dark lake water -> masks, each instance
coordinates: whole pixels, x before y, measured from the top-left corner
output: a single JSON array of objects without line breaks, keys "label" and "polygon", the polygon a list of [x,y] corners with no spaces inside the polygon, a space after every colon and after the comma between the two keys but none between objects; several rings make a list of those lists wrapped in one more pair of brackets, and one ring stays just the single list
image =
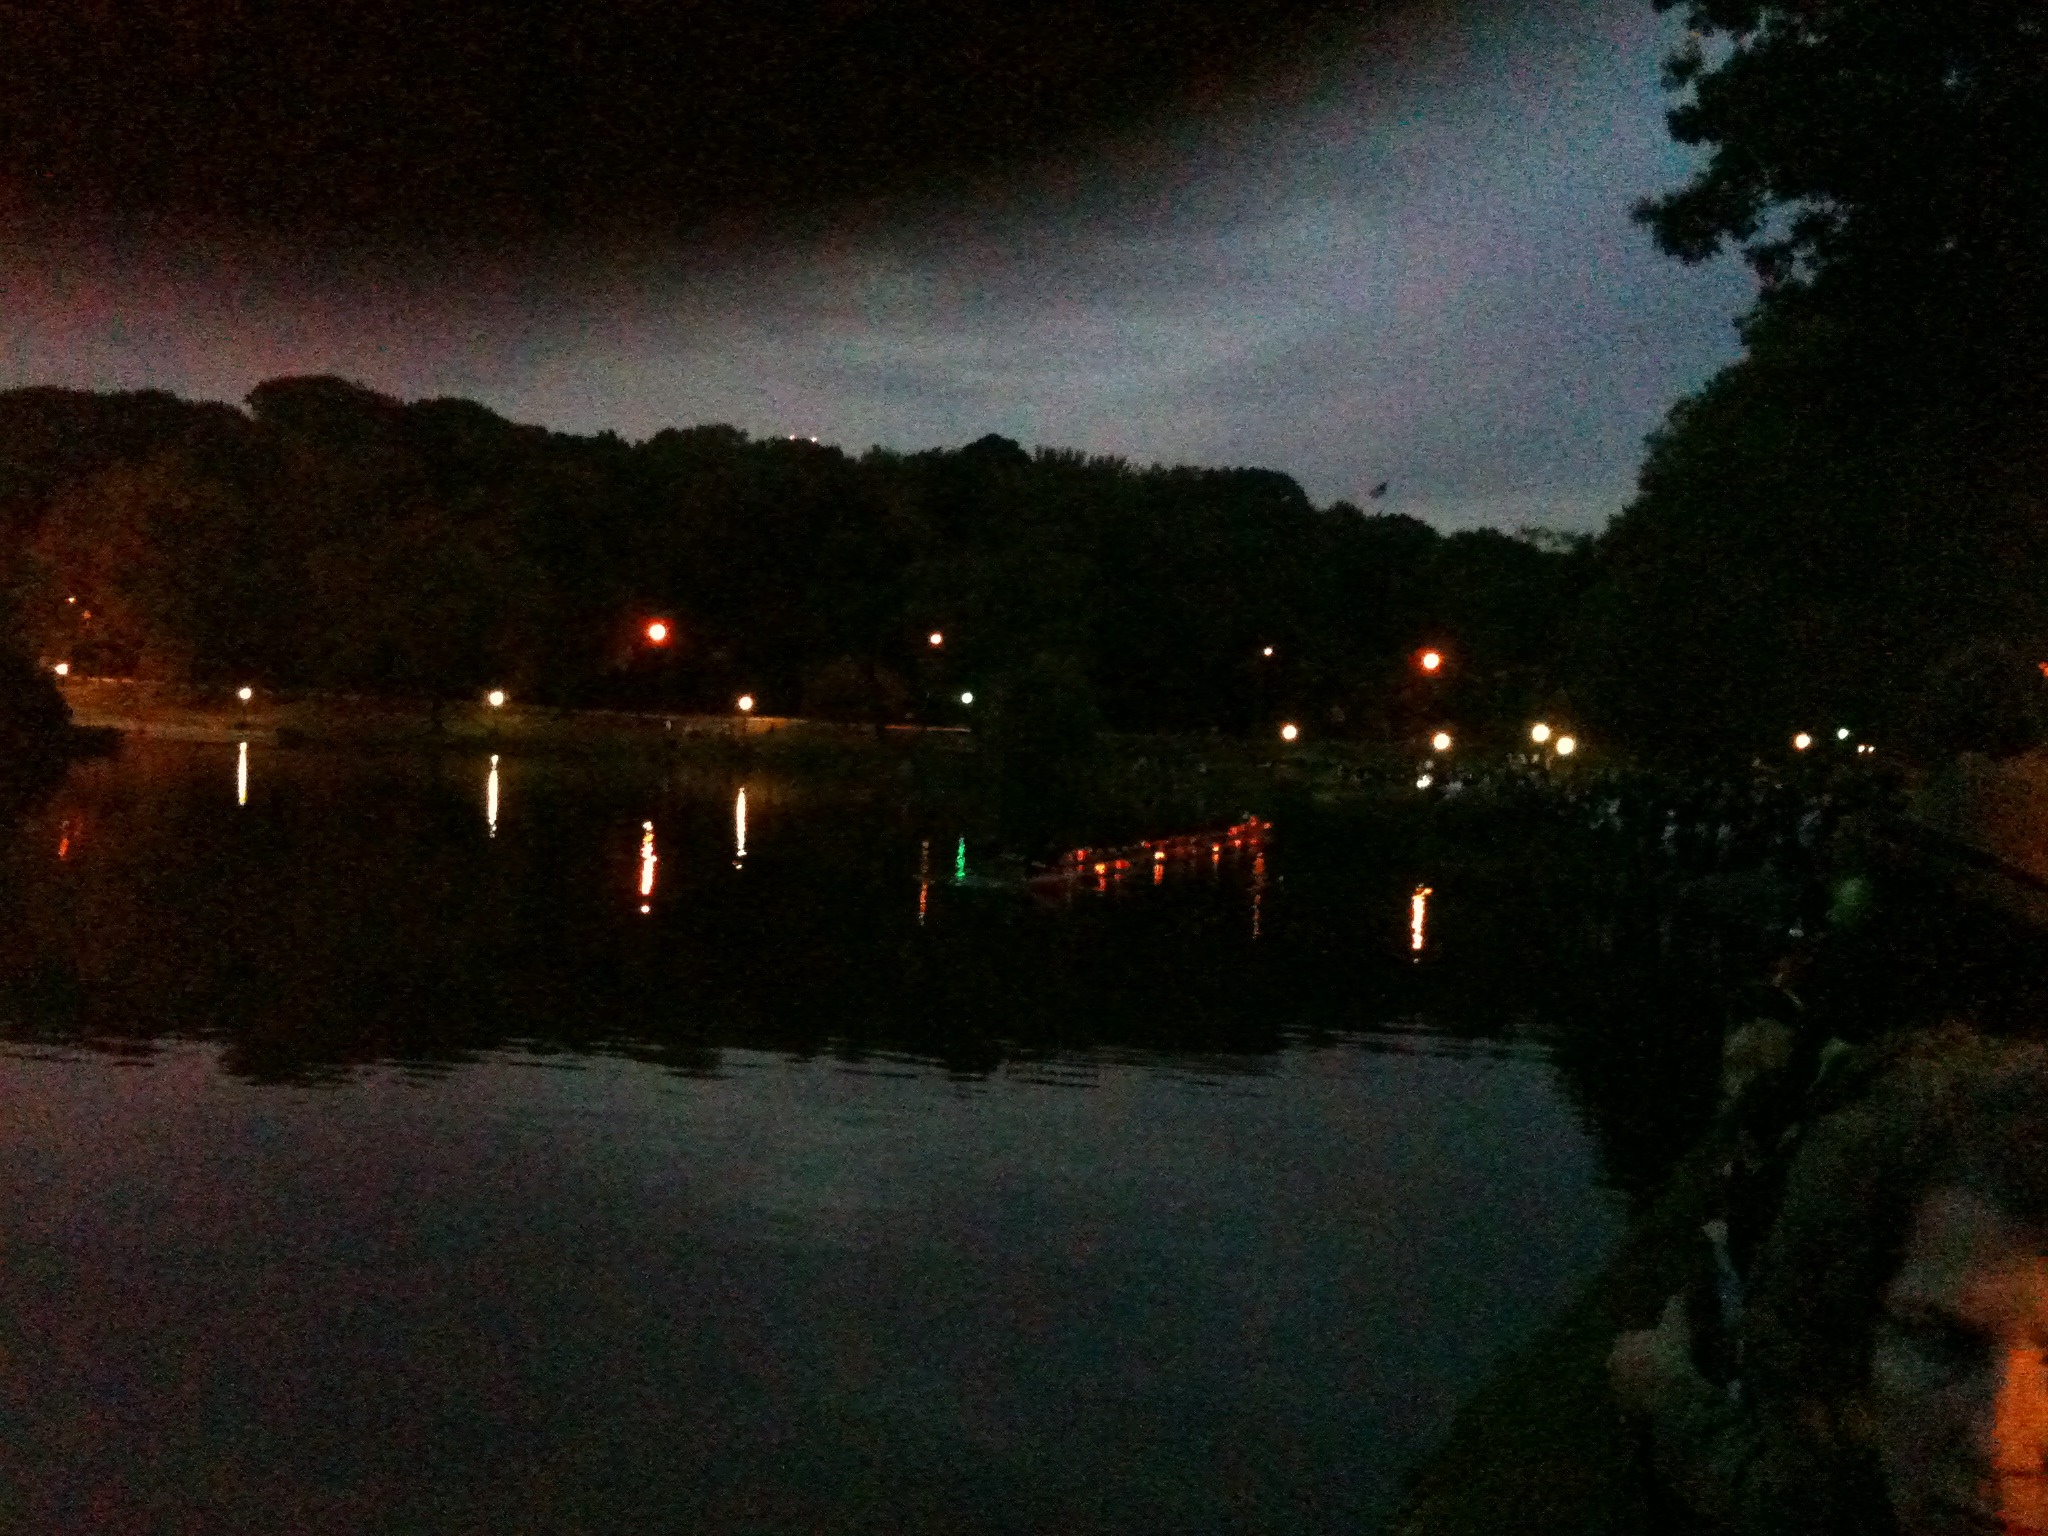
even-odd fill
[{"label": "dark lake water", "polygon": [[1526,916],[1472,896],[1424,857],[1285,820],[1245,846],[1193,848],[1037,897],[987,884],[990,849],[917,796],[753,777],[460,758],[421,763],[143,741],[73,774],[0,836],[0,1521],[34,1531],[1354,1531],[1371,1528],[1462,1395],[1597,1267],[1619,1234],[1624,1207],[1550,1047],[1541,956],[1515,948]]}]

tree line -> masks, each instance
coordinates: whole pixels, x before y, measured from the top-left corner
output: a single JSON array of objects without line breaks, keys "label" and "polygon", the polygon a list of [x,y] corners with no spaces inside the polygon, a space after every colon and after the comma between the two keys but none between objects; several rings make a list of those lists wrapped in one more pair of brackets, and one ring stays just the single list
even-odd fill
[{"label": "tree line", "polygon": [[[241,410],[150,393],[99,395],[33,388],[0,394],[0,524],[8,536],[6,581],[26,649],[86,674],[454,699],[498,687],[532,703],[724,710],[744,690],[766,711],[878,720],[970,718],[960,695],[1049,688],[1079,694],[1087,712],[1121,729],[1249,731],[1290,716],[1343,736],[1401,732],[1430,710],[1519,716],[1554,689],[1566,625],[1592,568],[1584,542],[1473,531],[1444,537],[1416,519],[1313,504],[1291,477],[1265,470],[1145,467],[989,437],[955,450],[862,453],[713,426],[663,431],[641,444],[518,426],[467,400],[397,401],[334,377],[262,383]],[[1452,662],[1425,695],[1412,656],[1431,645]]]}]

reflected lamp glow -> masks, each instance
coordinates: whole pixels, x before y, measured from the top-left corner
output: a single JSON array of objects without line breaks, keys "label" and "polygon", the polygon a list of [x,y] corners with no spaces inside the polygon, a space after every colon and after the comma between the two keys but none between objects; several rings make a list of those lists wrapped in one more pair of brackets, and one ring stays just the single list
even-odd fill
[{"label": "reflected lamp glow", "polygon": [[1284,741],[1293,742],[1298,738],[1299,732],[1298,727],[1292,723],[1287,723],[1282,726],[1279,734]]},{"label": "reflected lamp glow", "polygon": [[1803,752],[1811,747],[1813,739],[1809,733],[1802,731],[1792,737],[1792,745],[1795,750]]},{"label": "reflected lamp glow", "polygon": [[237,786],[237,805],[246,805],[248,796],[249,754],[249,743],[245,740],[238,743],[238,754],[236,782]]},{"label": "reflected lamp glow", "polygon": [[1409,928],[1411,953],[1420,953],[1425,947],[1428,898],[1433,894],[1433,888],[1419,884],[1411,894]]},{"label": "reflected lamp glow", "polygon": [[963,835],[957,842],[954,875],[956,881],[966,879],[968,873],[967,860],[967,845]]},{"label": "reflected lamp glow", "polygon": [[486,787],[486,817],[489,836],[495,838],[498,823],[500,790],[498,754],[490,756]]},{"label": "reflected lamp glow", "polygon": [[747,796],[745,788],[741,785],[736,794],[734,815],[735,835],[735,867],[747,856]]},{"label": "reflected lamp glow", "polygon": [[1570,756],[1576,751],[1577,743],[1575,737],[1568,735],[1558,737],[1555,746],[1555,751],[1560,756]]},{"label": "reflected lamp glow", "polygon": [[1434,750],[1440,752],[1446,752],[1451,749],[1453,739],[1447,731],[1438,731],[1431,737],[1431,745]]},{"label": "reflected lamp glow", "polygon": [[640,849],[640,865],[639,894],[643,899],[642,914],[649,912],[650,908],[644,901],[652,895],[655,885],[657,860],[654,823],[650,821],[643,821],[643,832]]},{"label": "reflected lamp glow", "polygon": [[1548,724],[1543,722],[1537,722],[1531,726],[1529,734],[1531,741],[1539,745],[1546,743],[1551,739],[1552,731]]}]

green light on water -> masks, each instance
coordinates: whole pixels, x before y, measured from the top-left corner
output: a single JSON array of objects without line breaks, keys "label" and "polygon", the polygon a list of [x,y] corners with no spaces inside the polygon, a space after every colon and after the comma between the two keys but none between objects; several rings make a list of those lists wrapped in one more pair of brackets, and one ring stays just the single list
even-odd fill
[{"label": "green light on water", "polygon": [[956,851],[955,870],[955,880],[964,880],[967,875],[967,857],[966,842],[964,836],[959,841]]}]

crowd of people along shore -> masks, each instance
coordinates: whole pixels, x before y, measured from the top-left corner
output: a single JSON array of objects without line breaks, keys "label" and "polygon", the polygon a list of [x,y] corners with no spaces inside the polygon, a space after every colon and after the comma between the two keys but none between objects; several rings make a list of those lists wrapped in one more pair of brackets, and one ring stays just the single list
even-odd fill
[{"label": "crowd of people along shore", "polygon": [[1532,802],[1611,843],[1634,881],[1654,881],[1724,936],[1753,974],[1730,991],[1717,1116],[1695,1167],[1705,1171],[1691,1280],[1615,1344],[1609,1367],[1618,1406],[1644,1429],[1668,1525],[1714,1532],[1942,1535],[2048,1533],[2048,937],[2038,928],[2040,883],[1994,848],[1957,844],[1912,820],[1902,777],[1854,761],[1728,776],[1610,772],[1567,778],[1527,760],[1444,783],[1441,801]]}]

